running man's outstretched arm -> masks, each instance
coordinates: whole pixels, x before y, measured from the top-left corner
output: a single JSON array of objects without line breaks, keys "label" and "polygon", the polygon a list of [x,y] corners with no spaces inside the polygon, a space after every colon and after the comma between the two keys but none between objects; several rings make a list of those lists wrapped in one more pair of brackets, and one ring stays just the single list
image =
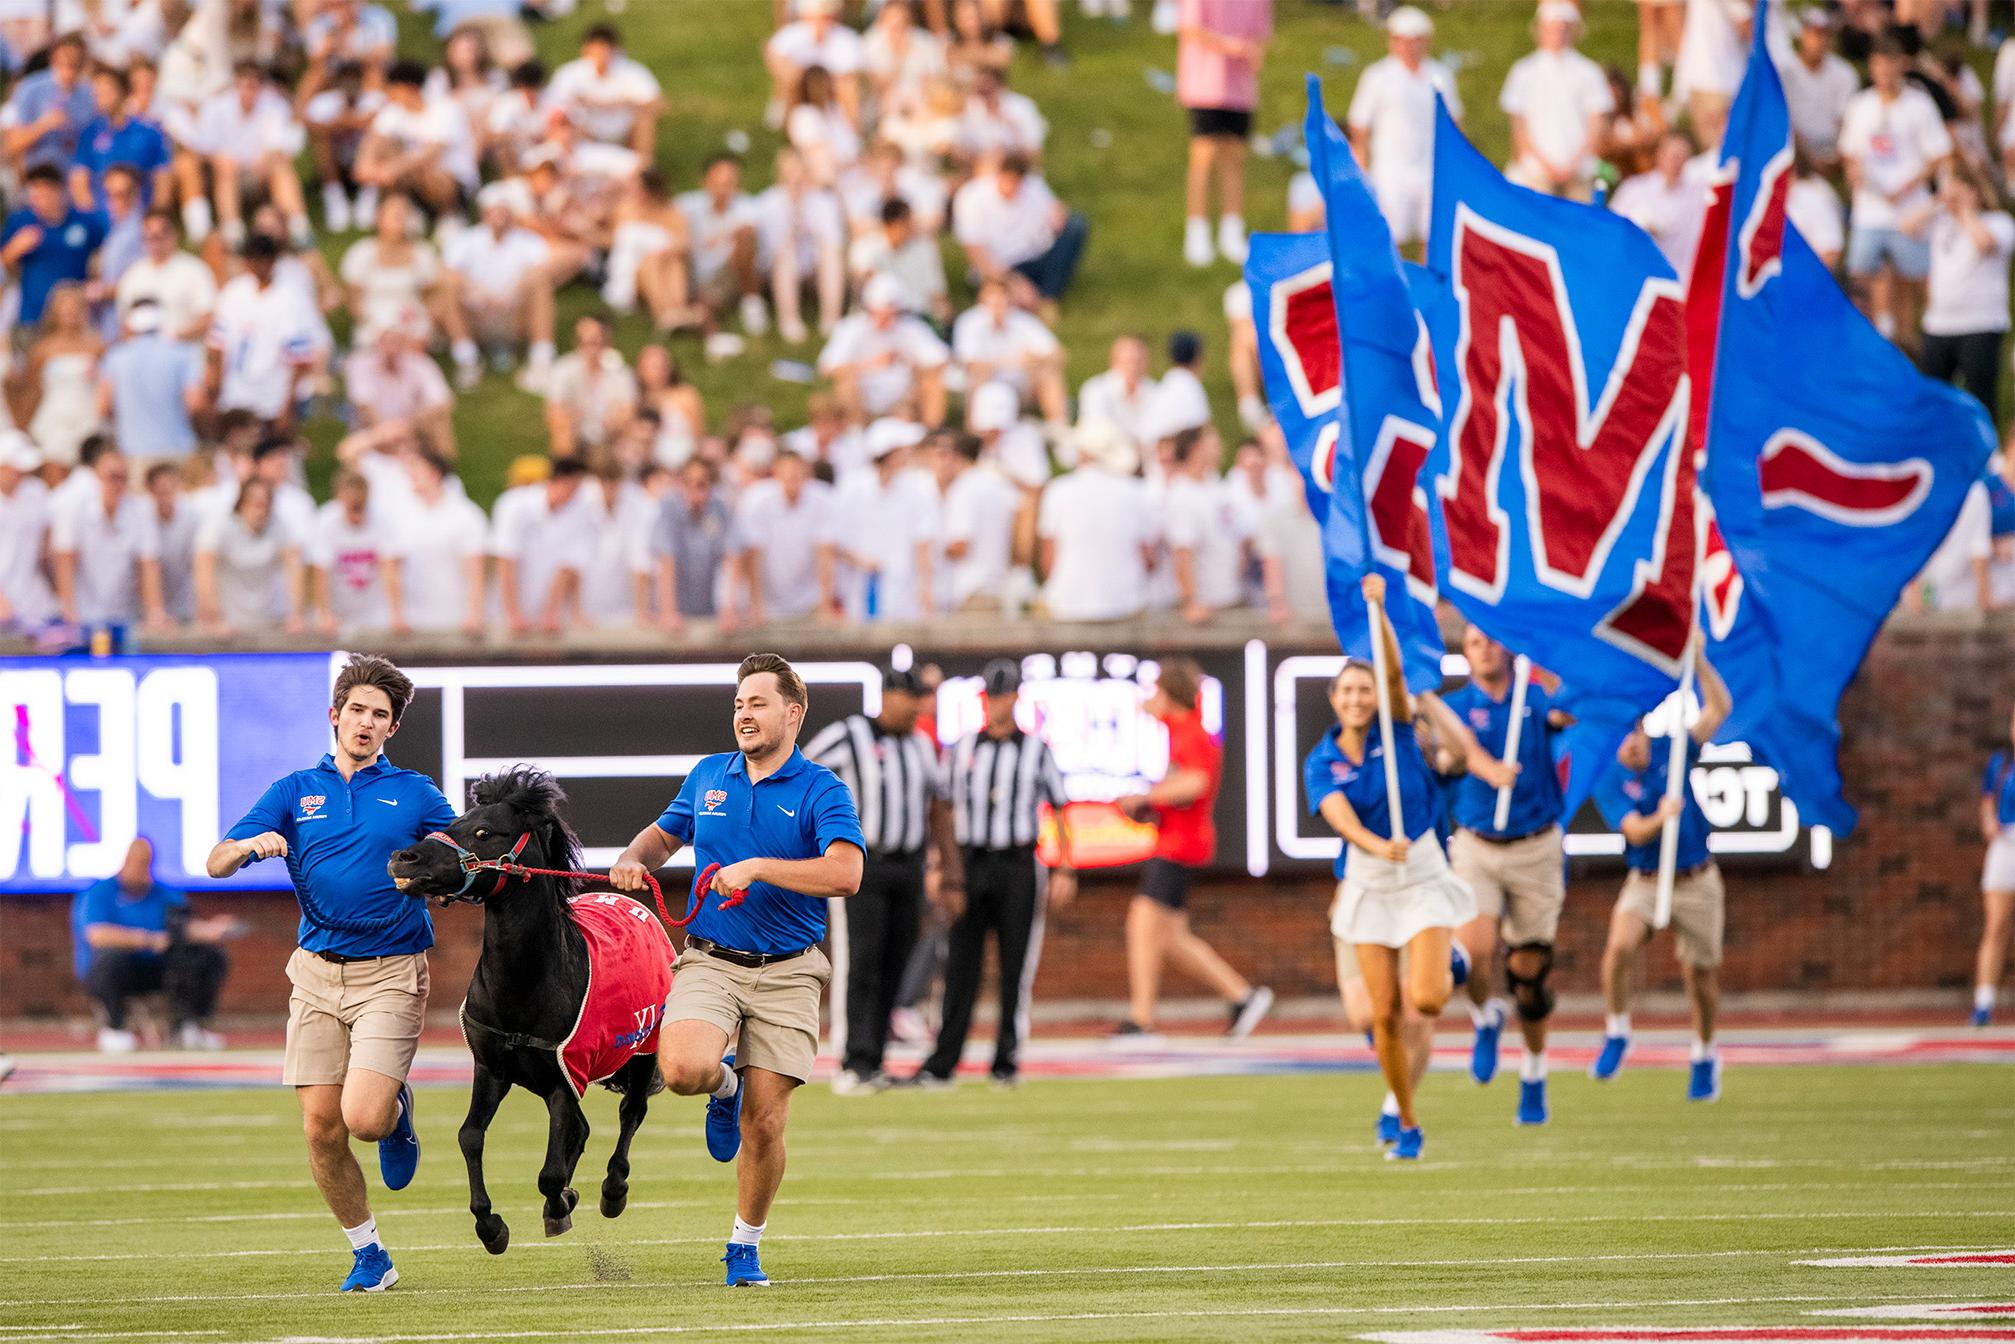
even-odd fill
[{"label": "running man's outstretched arm", "polygon": [[646,875],[663,867],[683,845],[653,823],[645,826],[633,839],[609,870],[610,883],[621,891],[641,892],[647,889]]}]

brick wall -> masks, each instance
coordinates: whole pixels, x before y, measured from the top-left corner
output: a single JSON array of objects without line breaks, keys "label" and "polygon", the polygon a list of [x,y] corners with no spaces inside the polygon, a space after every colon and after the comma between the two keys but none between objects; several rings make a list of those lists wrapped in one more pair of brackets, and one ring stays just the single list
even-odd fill
[{"label": "brick wall", "polygon": [[[1843,770],[1862,821],[1854,840],[1839,844],[1830,870],[1734,873],[1730,879],[1725,985],[1731,992],[1913,990],[1965,986],[1980,922],[1977,785],[1984,758],[2005,736],[2015,688],[2015,623],[1922,619],[1887,630],[1843,706]],[[1192,898],[1193,926],[1238,966],[1288,996],[1333,992],[1334,977],[1324,918],[1331,891],[1326,878],[1277,876],[1262,882],[1230,877],[1201,884]],[[0,897],[0,1018],[84,1014],[86,1006],[71,980],[67,901],[60,898]],[[1036,990],[1040,999],[1114,999],[1125,992],[1120,932],[1128,888],[1090,879],[1078,904],[1051,920]],[[197,910],[228,909],[253,923],[254,933],[233,948],[235,968],[220,1010],[231,1015],[282,1012],[287,993],[283,972],[296,912],[290,896],[196,899]],[[1556,983],[1567,992],[1592,990],[1617,874],[1611,870],[1576,875],[1560,937]],[[480,915],[461,907],[439,918],[433,977],[437,1009],[458,1003],[479,946]],[[1678,984],[1669,955],[1655,951],[1644,966],[1648,988],[1669,990]]]}]

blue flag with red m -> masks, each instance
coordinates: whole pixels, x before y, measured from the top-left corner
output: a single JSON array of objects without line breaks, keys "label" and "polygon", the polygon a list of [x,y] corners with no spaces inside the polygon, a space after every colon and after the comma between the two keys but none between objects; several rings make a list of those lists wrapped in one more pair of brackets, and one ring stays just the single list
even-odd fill
[{"label": "blue flag with red m", "polygon": [[1942,541],[1993,448],[1992,421],[1972,397],[1926,378],[1853,307],[1823,263],[1785,219],[1793,163],[1789,117],[1776,70],[1759,38],[1731,115],[1687,304],[1696,442],[1704,449],[1701,480],[1713,513],[1703,571],[1702,604],[1711,657],[1731,689],[1735,709],[1721,736],[1745,741],[1780,774],[1783,790],[1807,820],[1845,833],[1855,825],[1838,770],[1838,702],[1902,590]]},{"label": "blue flag with red m", "polygon": [[1512,185],[1466,140],[1443,107],[1438,111],[1428,273],[1413,291],[1432,333],[1444,420],[1430,464],[1436,553],[1445,558],[1440,587],[1465,615],[1501,642],[1562,676],[1560,702],[1578,721],[1559,741],[1556,760],[1569,816],[1588,795],[1635,719],[1673,692],[1693,631],[1698,544],[1694,465],[1685,440],[1689,402],[1682,286],[1650,238],[1628,221],[1601,209],[1549,197]]}]

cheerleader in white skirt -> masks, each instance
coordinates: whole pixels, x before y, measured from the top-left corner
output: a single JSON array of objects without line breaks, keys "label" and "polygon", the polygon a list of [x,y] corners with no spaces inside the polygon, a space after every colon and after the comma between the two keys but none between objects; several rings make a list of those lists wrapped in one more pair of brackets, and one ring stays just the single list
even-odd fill
[{"label": "cheerleader in white skirt", "polygon": [[[1474,896],[1451,870],[1435,830],[1441,804],[1440,786],[1419,747],[1413,725],[1416,713],[1429,717],[1439,741],[1493,787],[1511,781],[1510,768],[1481,749],[1458,717],[1430,693],[1415,699],[1406,691],[1402,661],[1388,622],[1379,620],[1387,655],[1403,838],[1394,839],[1373,667],[1359,660],[1348,660],[1329,689],[1339,726],[1319,742],[1304,765],[1310,806],[1347,842],[1335,869],[1340,880],[1331,928],[1338,941],[1353,944],[1371,1006],[1374,1041],[1381,1069],[1398,1105],[1400,1133],[1389,1158],[1417,1159],[1424,1143],[1413,1105],[1413,1082],[1402,1038],[1403,1003],[1427,1019],[1438,1015],[1453,991],[1449,952],[1452,930],[1475,916]],[[1367,597],[1382,611],[1383,581],[1374,575],[1364,581]],[[1407,974],[1401,986],[1401,950],[1406,953]]]}]

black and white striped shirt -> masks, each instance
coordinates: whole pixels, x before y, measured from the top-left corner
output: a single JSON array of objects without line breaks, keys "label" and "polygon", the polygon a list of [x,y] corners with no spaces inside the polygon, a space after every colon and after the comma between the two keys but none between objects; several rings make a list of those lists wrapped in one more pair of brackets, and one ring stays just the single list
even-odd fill
[{"label": "black and white striped shirt", "polygon": [[981,732],[966,736],[953,747],[949,771],[956,840],[963,847],[998,850],[1035,845],[1039,833],[1039,805],[1046,801],[1059,810],[1067,802],[1062,776],[1046,743],[1039,738],[1017,731],[1011,737],[997,739]]},{"label": "black and white striped shirt", "polygon": [[865,715],[854,715],[825,727],[802,749],[807,758],[837,773],[854,796],[869,851],[879,856],[912,855],[922,850],[927,836],[928,810],[932,800],[946,797],[944,776],[933,743],[919,731],[900,734],[890,732]]}]

